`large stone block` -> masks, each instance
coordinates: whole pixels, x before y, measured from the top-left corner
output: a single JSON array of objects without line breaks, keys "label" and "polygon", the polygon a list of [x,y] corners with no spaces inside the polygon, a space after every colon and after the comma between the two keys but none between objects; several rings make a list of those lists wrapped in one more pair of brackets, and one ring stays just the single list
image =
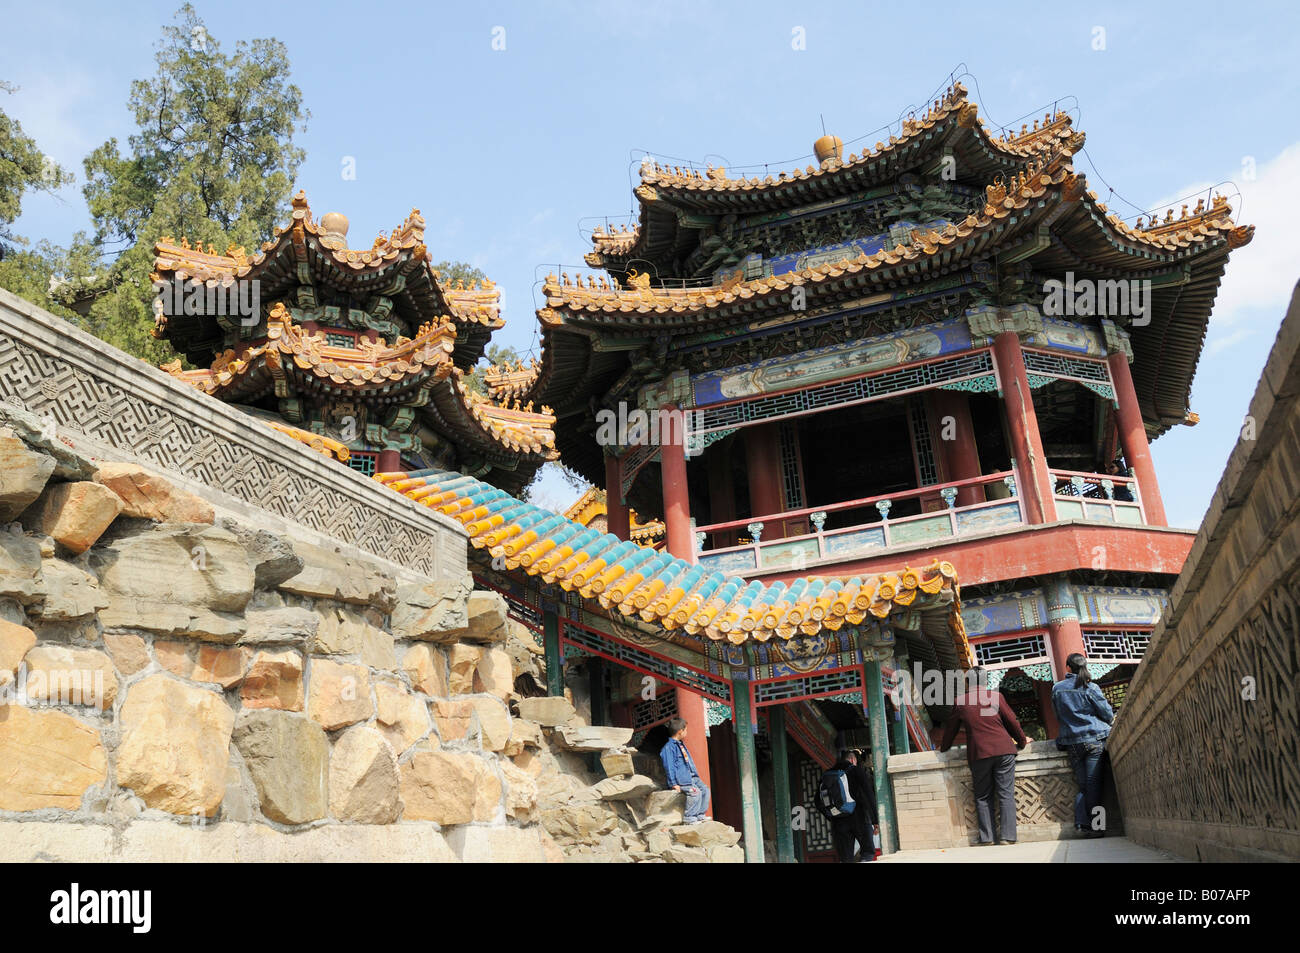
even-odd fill
[{"label": "large stone block", "polygon": [[376,703],[376,720],[382,733],[399,756],[417,741],[429,732],[430,726],[427,703],[411,693],[400,683],[381,680],[374,684]]},{"label": "large stone block", "polygon": [[79,809],[84,793],[92,786],[104,784],[108,762],[97,730],[62,712],[32,710],[16,705],[0,706],[0,811],[29,811],[44,808]]},{"label": "large stone block", "polygon": [[547,727],[553,727],[567,724],[575,717],[576,711],[572,703],[562,696],[543,696],[520,699],[517,703],[520,717]]},{"label": "large stone block", "polygon": [[105,647],[117,670],[123,675],[135,674],[147,667],[150,663],[148,644],[140,636],[127,633],[105,633],[103,639]]},{"label": "large stone block", "polygon": [[631,750],[610,749],[603,752],[600,757],[601,766],[608,778],[614,778],[633,775],[635,771],[633,759],[633,754]]},{"label": "large stone block", "polygon": [[312,653],[326,655],[347,655],[360,656],[365,654],[368,645],[388,637],[384,632],[373,625],[357,610],[352,608],[328,607],[319,609],[320,623],[310,649]]},{"label": "large stone block", "polygon": [[98,539],[123,509],[122,500],[108,488],[89,481],[49,484],[37,500],[22,512],[22,523],[30,531],[50,536],[70,551],[80,553],[90,548]]},{"label": "large stone block", "polygon": [[29,604],[41,597],[40,577],[42,562],[41,545],[32,538],[0,531],[0,597],[11,597],[24,604]]},{"label": "large stone block", "polygon": [[224,793],[230,741],[235,715],[219,693],[186,684],[162,674],[154,674],[130,686],[118,717],[123,736],[117,752],[116,767],[117,784],[138,794],[148,806],[176,814],[214,816]]},{"label": "large stone block", "polygon": [[581,726],[561,725],[554,730],[553,739],[564,749],[580,752],[598,752],[627,745],[633,733],[633,729],[608,726]]},{"label": "large stone block", "polygon": [[457,636],[458,640],[480,643],[500,643],[506,640],[508,632],[507,604],[499,593],[487,590],[476,590],[470,594],[467,605],[468,624],[466,630]]},{"label": "large stone block", "polygon": [[253,574],[242,548],[231,534],[220,528],[163,523],[145,531],[117,537],[91,554],[91,567],[98,574],[101,588],[113,600],[99,617],[106,628],[133,628],[222,642],[234,642],[247,628],[241,614],[253,593]]},{"label": "large stone block", "polygon": [[315,638],[321,623],[321,615],[309,609],[298,607],[278,607],[274,608],[249,608],[246,613],[246,630],[238,640],[240,644],[277,644],[304,645]]},{"label": "large stone block", "polygon": [[100,709],[110,709],[117,694],[118,682],[114,668],[108,656],[101,651],[47,643],[42,643],[29,651],[24,661],[27,669],[26,692],[31,699],[59,704],[84,705]]},{"label": "large stone block", "polygon": [[447,679],[447,661],[442,649],[427,643],[417,643],[409,648],[404,654],[402,661],[402,671],[417,690],[433,698],[446,698],[449,694]]},{"label": "large stone block", "polygon": [[422,585],[405,584],[397,590],[397,603],[391,614],[391,627],[393,635],[399,639],[442,642],[455,641],[456,633],[468,630],[468,600],[472,587],[472,577],[467,574],[457,579],[429,582]]},{"label": "large stone block", "polygon": [[0,430],[0,522],[9,522],[19,515],[29,505],[39,497],[55,468],[55,462],[52,457],[32,450],[7,427]]},{"label": "large stone block", "polygon": [[157,641],[154,645],[154,655],[160,666],[173,674],[199,682],[218,684],[224,691],[242,683],[252,653],[244,648],[166,641]]},{"label": "large stone block", "polygon": [[70,621],[92,615],[110,604],[108,596],[100,590],[96,579],[81,569],[61,559],[47,558],[41,561],[41,587],[44,593],[44,600],[33,609],[33,614],[45,621]]},{"label": "large stone block", "polygon": [[304,716],[281,711],[245,711],[240,713],[233,737],[257,789],[262,813],[271,820],[290,825],[306,823],[326,816],[328,803],[329,742],[320,726]]},{"label": "large stone block", "polygon": [[487,762],[476,754],[441,751],[418,752],[400,768],[401,776],[400,792],[404,805],[403,820],[432,820],[444,826],[495,819],[500,809],[502,791],[500,779]]},{"label": "large stone block", "polygon": [[694,824],[671,827],[671,832],[676,842],[692,847],[712,848],[719,847],[727,847],[738,844],[741,834],[730,826],[714,820],[705,820]]},{"label": "large stone block", "polygon": [[229,517],[218,520],[220,526],[234,535],[245,550],[255,575],[255,588],[262,590],[272,589],[301,572],[304,564],[303,560],[296,552],[291,541],[265,530],[250,530]]},{"label": "large stone block", "polygon": [[39,416],[8,402],[0,402],[0,424],[6,427],[32,450],[53,458],[55,462],[53,478],[65,481],[93,480],[97,469],[97,463],[66,444],[59,435],[56,423],[49,414]]},{"label": "large stone block", "polygon": [[559,804],[541,811],[539,817],[544,829],[561,844],[597,844],[602,836],[616,829],[618,820],[617,814],[598,803]]},{"label": "large stone block", "polygon": [[477,646],[459,643],[451,645],[448,649],[449,672],[448,689],[451,695],[469,694],[474,691],[474,673],[482,654],[482,649]]},{"label": "large stone block", "polygon": [[34,645],[36,640],[33,631],[26,626],[6,621],[0,619],[0,672],[15,673],[26,654]]},{"label": "large stone block", "polygon": [[475,715],[471,733],[477,731],[483,749],[498,752],[503,750],[511,740],[511,718],[504,702],[496,698],[476,696],[470,700]]},{"label": "large stone block", "polygon": [[543,863],[548,859],[538,830],[504,827],[461,826],[446,832],[445,837],[448,845],[462,863]]},{"label": "large stone block", "polygon": [[394,577],[370,559],[350,556],[335,550],[299,543],[293,547],[304,563],[302,570],[278,585],[281,590],[311,597],[376,607],[385,612],[393,611],[396,600],[396,583]]},{"label": "large stone block", "polygon": [[257,653],[245,676],[241,691],[241,699],[244,709],[275,709],[302,712],[304,703],[303,657],[295,651],[270,652],[264,651]]},{"label": "large stone block", "polygon": [[49,821],[0,821],[0,862],[150,863],[299,864],[324,863],[459,863],[435,825],[427,822],[396,825],[327,825],[286,833],[262,823],[245,823],[224,820],[215,826],[199,827],[167,821],[137,819],[121,829],[102,824],[71,824]]},{"label": "large stone block", "polygon": [[162,475],[133,463],[104,462],[99,465],[96,481],[113,491],[123,502],[122,513],[127,516],[149,519],[160,522],[211,524],[214,518],[213,507],[200,497],[180,489]]},{"label": "large stone block", "polygon": [[459,699],[455,700],[434,700],[430,706],[437,728],[439,738],[443,744],[457,744],[464,741],[469,735],[476,718],[475,708],[471,699]]},{"label": "large stone block", "polygon": [[656,790],[655,781],[645,776],[633,775],[626,778],[606,778],[593,785],[591,790],[594,795],[602,800],[623,801],[641,798]]},{"label": "large stone block", "polygon": [[399,776],[396,756],[391,746],[376,729],[358,726],[344,732],[334,745],[331,754],[329,776],[329,801],[331,814],[339,820],[367,824],[386,824],[396,822],[403,808],[399,797]]},{"label": "large stone block", "polygon": [[365,666],[333,662],[323,658],[314,658],[311,663],[308,713],[329,732],[369,718],[373,714],[369,671]]},{"label": "large stone block", "polygon": [[527,823],[531,820],[538,801],[538,791],[536,781],[527,771],[507,759],[498,763],[506,786],[505,796],[506,814],[522,823]]},{"label": "large stone block", "polygon": [[512,722],[512,728],[510,742],[501,750],[509,757],[514,757],[524,752],[526,748],[538,749],[547,746],[540,727],[537,723],[527,721],[516,717]]},{"label": "large stone block", "polygon": [[513,669],[510,656],[502,647],[492,647],[483,651],[474,670],[472,690],[477,693],[489,693],[507,701],[515,696]]}]

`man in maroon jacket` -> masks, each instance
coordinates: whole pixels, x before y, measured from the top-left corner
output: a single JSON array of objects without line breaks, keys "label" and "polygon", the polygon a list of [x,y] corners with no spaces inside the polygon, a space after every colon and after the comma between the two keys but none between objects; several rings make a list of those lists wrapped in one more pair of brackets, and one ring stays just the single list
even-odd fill
[{"label": "man in maroon jacket", "polygon": [[943,753],[949,750],[959,728],[965,727],[967,754],[972,776],[981,845],[994,843],[993,802],[995,791],[1000,811],[1001,843],[1015,844],[1017,838],[1014,781],[1016,752],[1024,748],[1028,740],[1004,696],[987,688],[983,670],[975,667],[967,672],[968,688],[955,699],[953,711],[942,733],[939,749]]}]

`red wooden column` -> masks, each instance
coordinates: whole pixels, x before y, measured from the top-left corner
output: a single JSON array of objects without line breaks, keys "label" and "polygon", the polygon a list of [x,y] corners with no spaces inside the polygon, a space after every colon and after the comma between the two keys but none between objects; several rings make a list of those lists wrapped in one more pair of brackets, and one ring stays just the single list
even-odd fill
[{"label": "red wooden column", "polygon": [[998,334],[994,340],[994,356],[1002,387],[1012,451],[1018,472],[1017,494],[1023,499],[1027,521],[1036,525],[1056,518],[1055,508],[1052,498],[1052,485],[1041,440],[1019,339],[1015,331],[1006,331]]},{"label": "red wooden column", "polygon": [[400,452],[392,449],[386,449],[379,451],[376,463],[377,472],[396,472],[402,470]]},{"label": "red wooden column", "polygon": [[1068,577],[1059,575],[1044,579],[1043,590],[1046,602],[1049,625],[1049,638],[1056,679],[1064,678],[1068,672],[1066,661],[1069,655],[1075,653],[1086,654],[1079,616],[1071,583]]},{"label": "red wooden column", "polygon": [[[934,424],[937,430],[949,480],[954,481],[974,478],[981,475],[981,469],[967,394],[942,390],[929,391],[934,415]],[[985,496],[982,487],[973,486],[959,488],[956,504],[961,506],[984,502]],[[950,432],[953,439],[943,439]]]},{"label": "red wooden column", "polygon": [[1108,363],[1118,402],[1117,427],[1125,459],[1134,472],[1147,524],[1155,526],[1167,526],[1167,519],[1157,481],[1146,432],[1126,355],[1120,352],[1108,355]]},{"label": "red wooden column", "polygon": [[[682,416],[674,412],[666,416],[675,423],[665,426],[661,436],[660,450],[664,517],[666,528],[666,549],[671,555],[695,563],[695,542],[691,526]],[[681,688],[675,688],[678,715],[686,721],[688,728],[686,744],[702,781],[711,787],[704,697]],[[671,406],[663,408],[671,412],[677,409]]]},{"label": "red wooden column", "polygon": [[[758,519],[779,513],[785,510],[781,462],[781,453],[779,425],[768,422],[743,429],[749,487],[751,516]],[[765,520],[763,539],[778,539],[784,537],[781,524],[775,520]]]},{"label": "red wooden column", "polygon": [[620,458],[611,454],[605,454],[605,482],[607,513],[606,530],[624,542],[630,538],[630,509],[622,500],[622,462]]}]

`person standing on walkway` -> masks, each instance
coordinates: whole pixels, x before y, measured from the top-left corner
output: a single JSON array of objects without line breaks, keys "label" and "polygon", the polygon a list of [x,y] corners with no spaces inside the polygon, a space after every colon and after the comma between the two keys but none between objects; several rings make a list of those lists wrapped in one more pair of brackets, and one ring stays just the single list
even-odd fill
[{"label": "person standing on walkway", "polygon": [[705,820],[711,797],[710,789],[701,781],[685,741],[687,734],[687,722],[679,716],[668,721],[669,740],[659,752],[666,774],[668,786],[675,791],[683,791],[686,795],[684,823],[693,824]]},{"label": "person standing on walkway", "polygon": [[974,667],[966,675],[974,684],[954,700],[953,712],[944,728],[939,746],[941,752],[949,751],[959,728],[965,727],[967,756],[972,776],[977,813],[979,845],[995,844],[994,799],[999,808],[997,832],[1000,843],[1013,844],[1017,841],[1016,808],[1014,785],[1016,753],[1027,745],[1028,740],[1004,695],[987,689],[984,670]]},{"label": "person standing on walkway", "polygon": [[850,749],[847,753],[847,758],[851,766],[850,772],[857,777],[857,789],[863,793],[859,808],[855,813],[855,835],[860,847],[860,862],[872,862],[876,859],[875,844],[873,835],[878,829],[878,813],[876,804],[874,779],[870,770],[867,766],[866,752],[856,749]]},{"label": "person standing on walkway", "polygon": [[816,795],[816,808],[831,823],[833,843],[840,863],[854,863],[854,839],[864,844],[862,862],[874,859],[870,830],[866,823],[866,817],[874,815],[874,792],[864,789],[861,771],[856,769],[855,760],[851,752],[842,749],[835,764],[823,774]]},{"label": "person standing on walkway", "polygon": [[1105,837],[1104,814],[1093,816],[1101,802],[1102,777],[1106,742],[1115,713],[1096,683],[1091,680],[1084,655],[1074,652],[1067,657],[1066,664],[1071,674],[1053,685],[1052,702],[1060,727],[1057,739],[1057,747],[1066,751],[1079,789],[1075,801],[1075,832],[1091,837]]}]

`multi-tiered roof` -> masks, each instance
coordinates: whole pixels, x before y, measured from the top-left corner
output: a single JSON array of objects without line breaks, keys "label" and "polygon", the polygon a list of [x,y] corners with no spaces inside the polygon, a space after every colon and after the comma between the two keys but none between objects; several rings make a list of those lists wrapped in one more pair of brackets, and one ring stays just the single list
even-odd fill
[{"label": "multi-tiered roof", "polygon": [[1230,250],[1251,241],[1253,227],[1235,225],[1227,201],[1217,196],[1177,215],[1129,225],[1109,211],[1071,161],[1085,139],[1065,113],[1050,114],[1018,134],[995,136],[957,83],[921,117],[905,120],[900,134],[844,159],[838,140],[818,141],[824,157],[816,166],[764,178],[730,178],[724,169],[691,170],[644,164],[636,191],[640,220],[630,231],[596,231],[587,261],[608,276],[549,275],[544,284],[541,364],[512,380],[512,393],[553,406],[561,425],[557,444],[567,464],[595,483],[604,479],[591,399],[635,402],[638,389],[663,377],[667,363],[694,373],[713,367],[749,363],[757,341],[791,352],[890,331],[914,321],[959,315],[972,304],[1002,304],[1042,289],[1046,279],[1152,280],[1153,297],[1148,324],[1130,327],[1134,381],[1149,436],[1188,419],[1190,390],[1214,299]]},{"label": "multi-tiered roof", "polygon": [[[204,307],[197,315],[166,296],[154,330],[197,367],[183,371],[180,360],[166,367],[173,375],[218,398],[275,414],[279,429],[345,460],[350,449],[379,446],[397,448],[410,459],[470,469],[508,487],[520,488],[544,461],[555,458],[554,419],[547,407],[501,395],[474,393],[463,378],[482,355],[493,331],[503,326],[498,292],[491,282],[451,284],[434,271],[423,237],[425,222],[417,210],[388,235],[380,235],[368,250],[346,247],[347,219],[332,214],[315,221],[302,191],[293,198],[291,220],[251,257],[235,246],[223,255],[164,237],[156,246],[155,281],[214,287],[256,281],[263,312],[247,323]],[[358,432],[350,441],[333,416],[336,409],[358,421]]]}]

